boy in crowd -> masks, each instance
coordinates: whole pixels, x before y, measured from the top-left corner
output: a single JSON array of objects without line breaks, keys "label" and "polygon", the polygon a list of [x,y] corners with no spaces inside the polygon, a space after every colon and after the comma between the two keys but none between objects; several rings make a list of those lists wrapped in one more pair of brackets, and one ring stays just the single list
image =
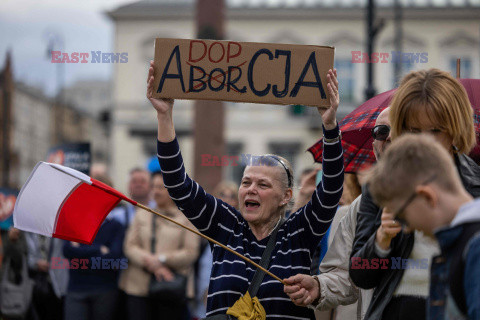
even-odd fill
[{"label": "boy in crowd", "polygon": [[387,211],[393,213],[392,225],[400,225],[404,228],[418,229],[429,236],[435,236],[441,248],[441,254],[433,259],[431,270],[430,295],[427,306],[427,319],[480,319],[480,199],[475,200],[464,188],[452,159],[445,149],[430,136],[408,134],[397,139],[386,152],[384,156],[373,169],[368,179],[370,190],[375,201]]}]

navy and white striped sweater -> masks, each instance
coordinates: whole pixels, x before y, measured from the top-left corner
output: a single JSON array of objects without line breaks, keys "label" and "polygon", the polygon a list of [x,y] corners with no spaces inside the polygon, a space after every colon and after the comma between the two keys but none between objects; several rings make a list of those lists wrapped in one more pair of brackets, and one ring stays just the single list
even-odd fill
[{"label": "navy and white striped sweater", "polygon": [[[310,202],[296,212],[292,213],[279,230],[268,270],[283,279],[299,273],[309,274],[312,257],[322,237],[328,229],[335,214],[343,189],[343,153],[341,142],[324,143],[323,180],[318,186]],[[165,186],[178,207],[195,226],[201,232],[258,263],[270,237],[258,241],[239,211],[209,194],[186,174],[177,139],[167,143],[158,142],[158,156],[164,179]],[[255,268],[231,253],[213,244],[212,248],[213,264],[207,302],[207,316],[224,313],[246,292],[255,272]],[[257,295],[267,314],[267,319],[315,319],[313,311],[307,308],[295,306],[283,291],[283,285],[266,274]],[[338,136],[338,128],[324,132],[326,139]]]}]

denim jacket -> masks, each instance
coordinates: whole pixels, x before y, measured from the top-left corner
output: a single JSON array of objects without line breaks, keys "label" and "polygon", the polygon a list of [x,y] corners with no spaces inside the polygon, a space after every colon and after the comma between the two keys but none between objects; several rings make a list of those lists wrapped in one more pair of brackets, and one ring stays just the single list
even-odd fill
[{"label": "denim jacket", "polygon": [[[461,207],[455,218],[448,227],[441,228],[435,232],[442,252],[439,256],[434,257],[431,268],[431,276],[430,295],[427,310],[427,320],[438,320],[469,319],[480,320],[480,198]],[[462,286],[465,306],[458,306],[459,297],[452,292],[455,285]],[[458,272],[454,270],[456,266],[461,266],[462,280],[463,284],[455,283],[454,279]],[[462,312],[464,308],[466,313]]]}]

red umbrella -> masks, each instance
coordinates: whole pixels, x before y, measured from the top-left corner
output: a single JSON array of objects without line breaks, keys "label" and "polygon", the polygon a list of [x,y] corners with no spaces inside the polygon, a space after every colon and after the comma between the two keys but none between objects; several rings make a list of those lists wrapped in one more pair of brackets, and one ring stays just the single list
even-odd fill
[{"label": "red umbrella", "polygon": [[[349,173],[353,173],[366,168],[375,162],[375,157],[373,151],[373,139],[371,135],[371,131],[380,112],[388,106],[396,89],[392,89],[376,96],[367,101],[358,107],[344,118],[339,125],[342,132],[342,144],[344,151],[344,162],[345,172]],[[475,128],[477,136],[477,144],[470,154],[471,157],[478,162],[480,161],[480,79],[458,79],[465,88],[474,111],[474,116]],[[323,144],[321,139],[308,149],[312,154],[316,162],[322,162]]]}]

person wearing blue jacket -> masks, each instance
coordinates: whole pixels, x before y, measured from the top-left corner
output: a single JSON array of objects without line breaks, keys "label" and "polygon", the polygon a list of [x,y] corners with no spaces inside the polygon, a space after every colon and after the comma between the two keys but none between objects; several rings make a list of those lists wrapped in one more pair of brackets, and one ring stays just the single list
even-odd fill
[{"label": "person wearing blue jacket", "polygon": [[[399,226],[405,230],[419,230],[429,237],[436,237],[442,253],[433,258],[430,270],[430,288],[426,311],[427,319],[461,319],[480,320],[480,199],[474,199],[465,188],[452,158],[445,149],[429,135],[413,135],[409,134],[396,139],[373,170],[368,182],[370,191],[375,201],[385,208],[384,211],[390,213],[394,220],[385,220],[381,223]],[[401,260],[401,268],[423,268],[421,262],[411,258]]]},{"label": "person wearing blue jacket", "polygon": [[108,320],[113,318],[118,295],[118,281],[119,271],[128,267],[128,260],[124,258],[122,248],[125,231],[124,225],[109,215],[102,224],[92,244],[88,245],[71,242],[66,242],[63,249],[64,256],[69,260],[52,261],[56,268],[68,268],[70,274],[65,302],[65,320]]}]

